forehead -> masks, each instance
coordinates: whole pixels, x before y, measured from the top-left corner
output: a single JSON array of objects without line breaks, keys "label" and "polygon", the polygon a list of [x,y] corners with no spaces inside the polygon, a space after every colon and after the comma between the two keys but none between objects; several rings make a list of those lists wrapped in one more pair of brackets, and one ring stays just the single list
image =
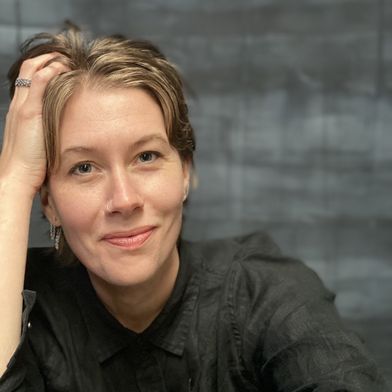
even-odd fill
[{"label": "forehead", "polygon": [[100,89],[87,87],[76,92],[69,100],[65,106],[60,124],[59,135],[61,149],[66,147],[67,143],[74,142],[76,138],[82,141],[90,141],[101,138],[111,140],[117,138],[139,138],[149,133],[158,134],[167,139],[164,120],[161,109],[153,97],[142,88],[123,88]]}]

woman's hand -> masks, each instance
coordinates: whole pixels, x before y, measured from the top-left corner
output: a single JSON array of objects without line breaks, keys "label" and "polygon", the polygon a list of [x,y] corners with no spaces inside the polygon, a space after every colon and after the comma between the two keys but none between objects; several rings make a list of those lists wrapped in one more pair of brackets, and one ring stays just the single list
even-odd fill
[{"label": "woman's hand", "polygon": [[56,53],[50,53],[24,61],[20,69],[19,78],[31,80],[31,87],[16,87],[14,96],[7,114],[4,134],[2,151],[0,157],[0,317],[0,376],[3,374],[12,355],[20,342],[23,302],[21,294],[23,288],[28,240],[29,221],[34,197],[45,179],[46,173],[46,158],[42,122],[42,103],[45,90],[49,82],[58,75],[69,70],[56,58],[60,55]]},{"label": "woman's hand", "polygon": [[31,80],[31,87],[16,87],[14,96],[12,100],[7,114],[4,134],[2,151],[0,157],[0,179],[6,179],[23,187],[33,197],[44,181],[46,174],[46,159],[44,139],[42,125],[42,104],[44,92],[50,80],[69,69],[57,60],[59,53],[50,53],[26,60],[22,64],[18,78]]}]

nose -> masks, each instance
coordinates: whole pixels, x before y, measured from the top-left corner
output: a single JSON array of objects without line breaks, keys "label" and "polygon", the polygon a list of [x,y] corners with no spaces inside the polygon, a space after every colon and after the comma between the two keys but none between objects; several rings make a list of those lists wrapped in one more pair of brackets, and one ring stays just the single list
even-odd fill
[{"label": "nose", "polygon": [[119,170],[111,174],[111,179],[108,183],[108,196],[107,207],[106,209],[109,214],[130,214],[135,210],[143,206],[143,199],[141,196],[141,192],[140,188],[132,179],[130,173],[125,170]]}]

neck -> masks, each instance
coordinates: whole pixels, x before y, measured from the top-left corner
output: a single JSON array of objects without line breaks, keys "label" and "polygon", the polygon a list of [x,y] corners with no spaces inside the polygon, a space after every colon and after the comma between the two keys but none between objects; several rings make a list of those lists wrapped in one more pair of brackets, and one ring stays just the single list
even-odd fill
[{"label": "neck", "polygon": [[173,262],[169,263],[163,265],[160,271],[155,274],[151,279],[136,286],[121,287],[112,285],[89,272],[91,282],[99,298],[110,313],[125,327],[135,332],[139,333],[146,329],[153,321],[161,311],[166,303],[173,289],[179,268],[179,259],[177,251]]}]

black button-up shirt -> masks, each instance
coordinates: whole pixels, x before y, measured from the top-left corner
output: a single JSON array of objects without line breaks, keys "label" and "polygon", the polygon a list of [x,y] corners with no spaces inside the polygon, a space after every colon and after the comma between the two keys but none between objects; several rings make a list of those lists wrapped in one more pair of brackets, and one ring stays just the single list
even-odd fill
[{"label": "black button-up shirt", "polygon": [[180,268],[173,292],[163,310],[148,328],[141,333],[135,333],[122,326],[106,309],[97,297],[84,268],[81,264],[66,268],[55,261],[52,251],[41,249],[30,249],[27,269],[22,341],[0,381],[0,391],[78,391],[203,392],[261,391],[300,392],[364,391],[375,392],[387,389],[359,339],[343,327],[333,304],[333,296],[322,284],[316,274],[299,262],[282,256],[272,242],[263,233],[234,239],[199,243],[180,242]]}]

